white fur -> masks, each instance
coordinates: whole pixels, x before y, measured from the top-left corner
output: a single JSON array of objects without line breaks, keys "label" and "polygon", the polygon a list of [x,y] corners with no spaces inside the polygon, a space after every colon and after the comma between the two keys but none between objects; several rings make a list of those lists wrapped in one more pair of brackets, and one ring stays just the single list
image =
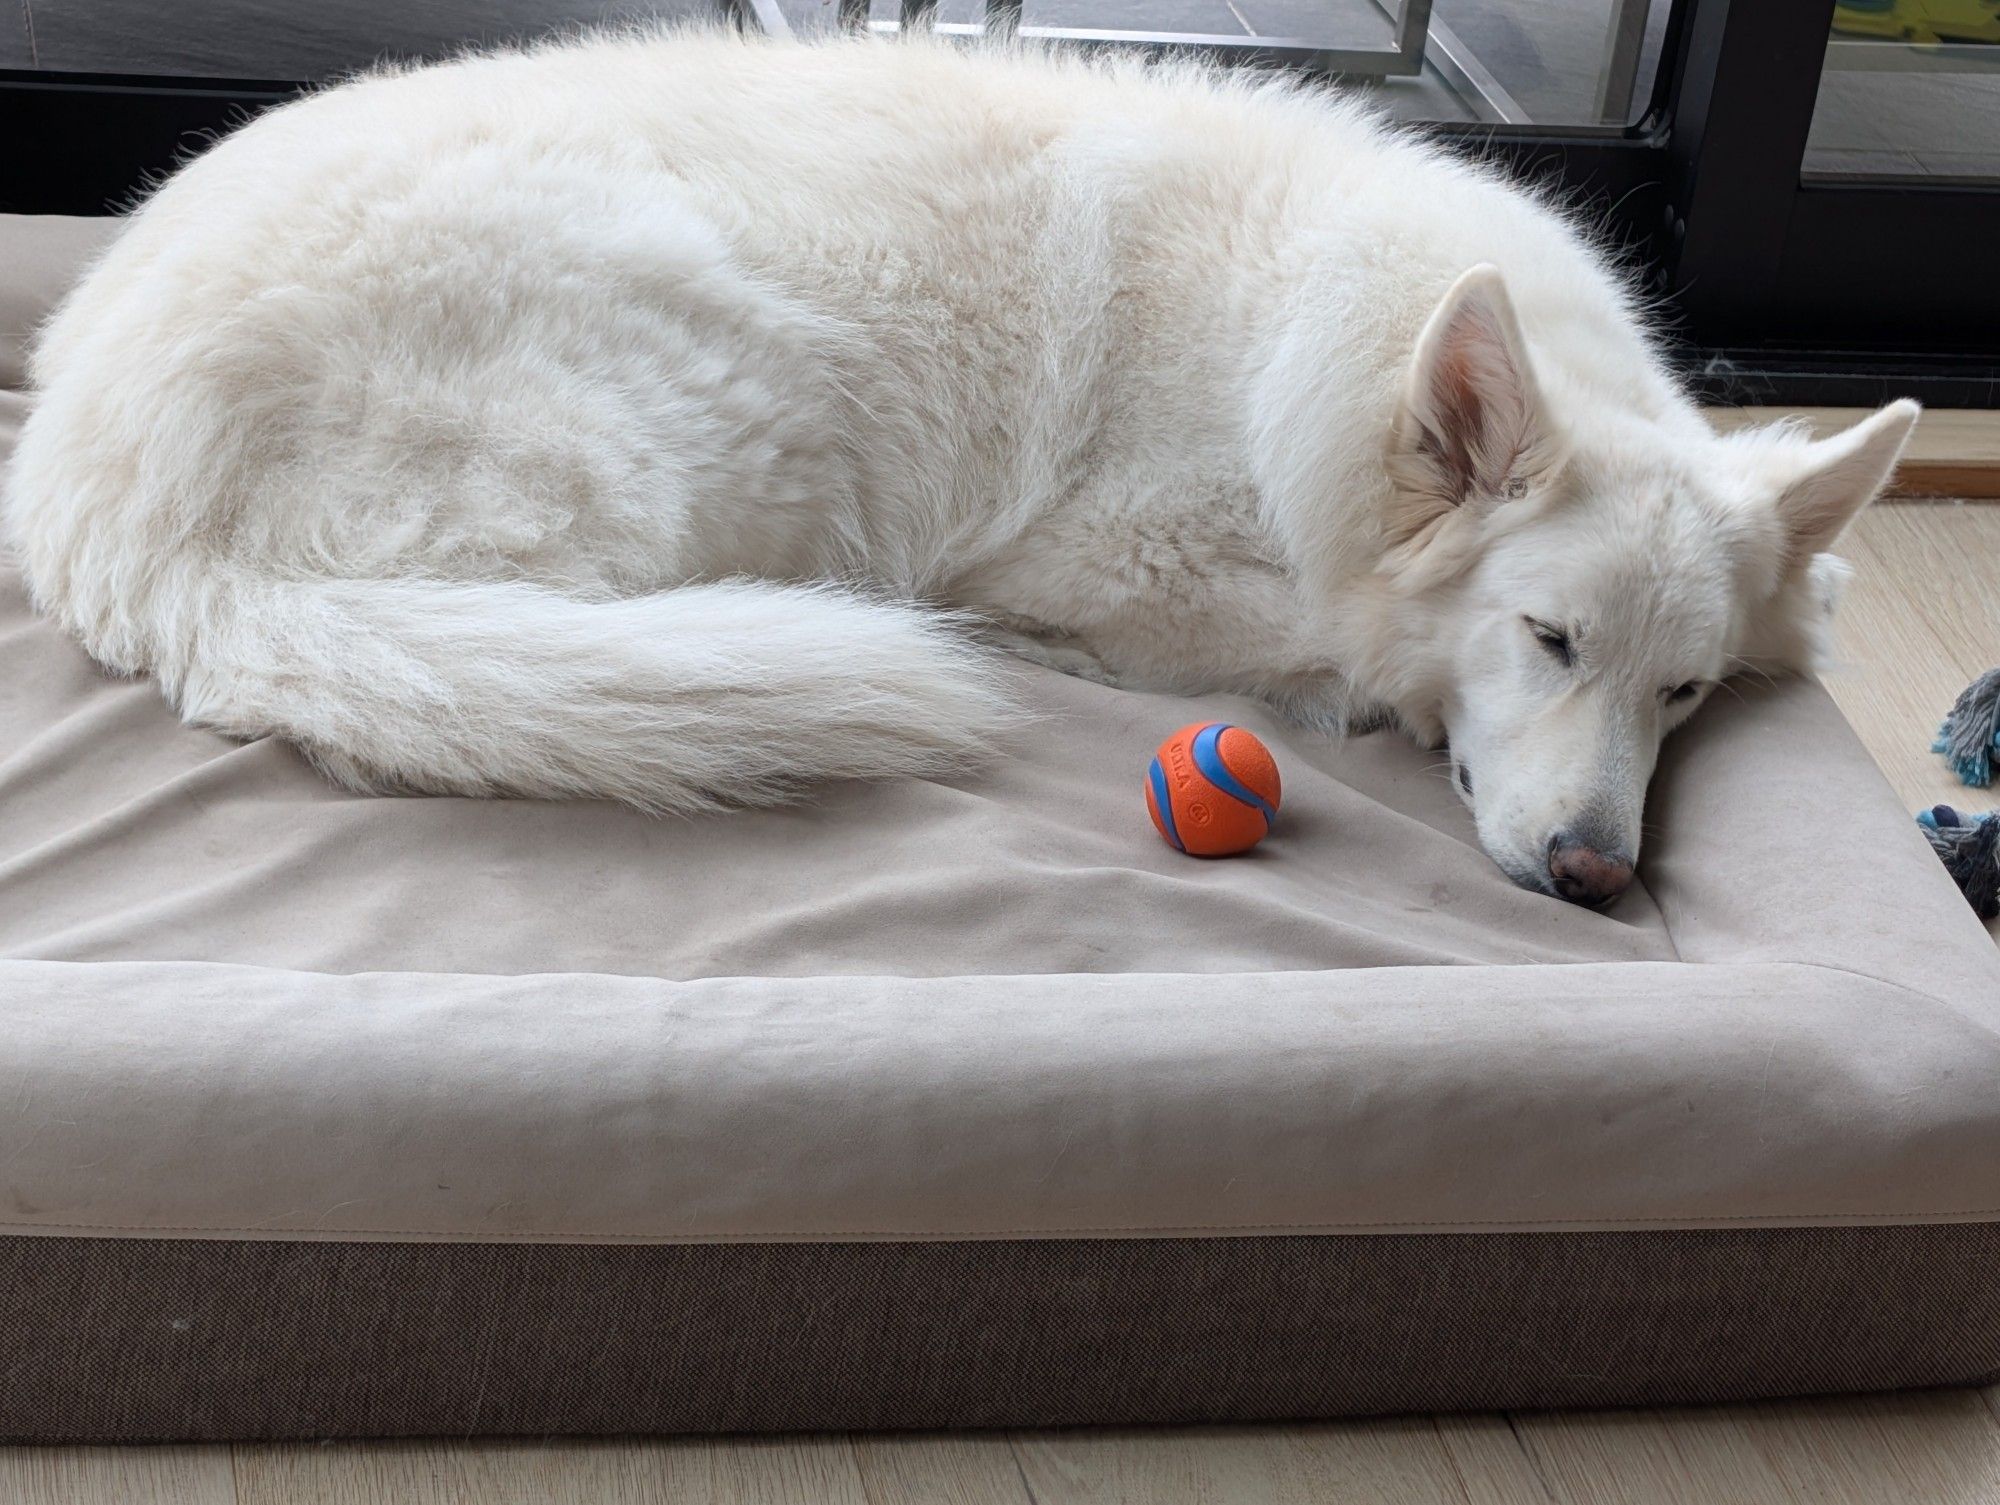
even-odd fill
[{"label": "white fur", "polygon": [[[1385,712],[1478,765],[1481,837],[1516,877],[1544,885],[1547,840],[1586,816],[1635,853],[1639,795],[1665,726],[1661,686],[1809,657],[1826,569],[1812,560],[1884,479],[1915,410],[1900,404],[1836,452],[1786,433],[1718,441],[1666,373],[1602,257],[1544,203],[1321,92],[1190,69],[912,44],[776,45],[669,33],[588,41],[364,79],[271,112],[181,171],[145,206],[48,327],[34,364],[41,397],[14,460],[5,523],[41,605],[112,667],[155,674],[188,719],[243,735],[284,734],[352,787],[615,797],[660,810],[775,797],[804,780],[950,767],[1003,733],[1010,716],[993,659],[967,644],[967,619],[1027,655],[1134,687],[1258,694],[1330,729]],[[1554,677],[1520,616],[1577,622],[1588,651],[1571,680]]]}]

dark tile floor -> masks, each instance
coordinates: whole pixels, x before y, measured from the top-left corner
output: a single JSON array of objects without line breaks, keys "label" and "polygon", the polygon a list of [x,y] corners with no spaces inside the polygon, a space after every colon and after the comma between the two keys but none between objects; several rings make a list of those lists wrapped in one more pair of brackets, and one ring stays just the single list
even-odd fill
[{"label": "dark tile floor", "polygon": [[205,77],[317,81],[387,57],[434,56],[474,44],[526,37],[577,25],[647,16],[714,16],[717,0],[315,0],[0,0],[0,48],[28,47],[25,60],[4,65],[70,72],[162,73]]},{"label": "dark tile floor", "polygon": [[[1030,25],[1087,29],[1296,39],[1323,46],[1389,46],[1394,32],[1389,18],[1370,0],[1205,0],[1151,0],[1125,5],[1113,0],[1023,0],[1023,21]],[[949,22],[972,22],[980,17],[984,0],[940,0],[938,19]],[[897,15],[897,0],[874,0],[871,14],[886,20]],[[823,11],[816,0],[806,0],[799,10]]]},{"label": "dark tile floor", "polygon": [[1357,9],[1327,6],[1320,0],[1225,0],[1228,7],[1252,34],[1273,37],[1293,37],[1313,43],[1355,43],[1387,45],[1394,35],[1388,17],[1373,5]]},{"label": "dark tile floor", "polygon": [[[719,16],[723,0],[0,0],[0,67],[71,72],[158,73],[227,78],[321,80],[386,57],[436,56],[466,45],[530,36],[614,19]],[[1952,72],[1830,72],[1823,86],[1807,170],[1851,174],[2000,176],[2000,45],[1991,65]],[[1434,0],[1433,20],[1447,26],[1528,121],[1564,125],[1600,122],[1600,86],[1620,16],[1639,24],[1641,47],[1636,98],[1643,104],[1656,66],[1667,0]],[[1029,23],[1066,27],[1294,38],[1325,44],[1389,41],[1390,22],[1377,0],[1024,0]],[[1389,113],[1411,120],[1479,119],[1477,100],[1434,65],[1419,78],[1382,81],[1372,91]],[[795,28],[808,31],[832,25],[835,0],[778,0]],[[940,16],[950,22],[976,20],[984,0],[941,0]],[[894,17],[897,0],[873,0],[879,17]]]},{"label": "dark tile floor", "polygon": [[[1433,16],[1448,23],[1530,119],[1543,124],[1598,124],[1598,83],[1615,18],[1627,9],[1645,39],[1639,75],[1650,83],[1668,8],[1662,0],[1434,0]],[[1032,24],[1298,39],[1323,45],[1387,44],[1393,31],[1383,4],[1370,0],[1024,0],[1024,19]],[[1412,120],[1449,121],[1488,118],[1433,66],[1419,78],[1390,80],[1375,87],[1381,104],[1393,115]],[[809,30],[833,24],[832,0],[779,0],[795,28]],[[946,22],[970,22],[980,15],[983,0],[940,0],[938,16]],[[897,0],[873,0],[872,14],[885,21],[897,15]]]},{"label": "dark tile floor", "polygon": [[1433,17],[1453,29],[1466,48],[1492,72],[1528,119],[1547,124],[1598,123],[1600,86],[1612,45],[1613,30],[1622,21],[1637,28],[1642,39],[1635,100],[1642,111],[1655,73],[1668,10],[1665,0],[1646,5],[1633,0],[1629,12],[1614,0],[1504,0],[1434,0]]},{"label": "dark tile floor", "polygon": [[[435,56],[469,43],[496,41],[610,19],[717,14],[722,0],[0,0],[0,66],[70,72],[159,73],[206,77],[318,81],[386,57]],[[1389,22],[1375,0],[1026,0],[1026,18],[1036,24],[1129,30],[1285,37],[1332,44],[1389,39]],[[1579,70],[1578,59],[1547,52],[1548,37],[1502,23],[1492,28],[1499,51],[1483,63],[1502,78],[1563,78]],[[1469,104],[1433,68],[1421,79],[1393,81],[1379,90],[1390,112],[1411,119],[1452,120],[1476,118]],[[1616,0],[1529,0],[1567,15],[1582,34],[1600,35]],[[834,0],[779,0],[795,27],[809,30],[832,23]],[[1581,84],[1565,100],[1557,89],[1542,92],[1551,119],[1582,119],[1593,104]],[[943,0],[945,20],[972,20],[982,0]],[[1458,0],[1473,10],[1513,11],[1521,0]],[[884,17],[895,14],[895,0],[876,0]]]},{"label": "dark tile floor", "polygon": [[24,0],[0,0],[0,68],[26,69],[33,66],[33,53],[28,30],[28,16]]},{"label": "dark tile floor", "polygon": [[[1142,5],[1107,4],[1102,0],[1023,0],[1023,21],[1031,25],[1092,29],[1148,29],[1156,31],[1243,36],[1247,34],[1224,0],[1148,0]],[[941,0],[938,18],[949,21],[976,20],[982,8],[979,0]],[[875,0],[874,13],[891,19],[898,9],[892,0]]]},{"label": "dark tile floor", "polygon": [[1887,176],[1933,180],[1944,177],[1990,184],[2000,180],[2000,45],[1969,56],[1962,71],[1828,71],[1822,82],[1804,165],[1808,176]]},{"label": "dark tile floor", "polygon": [[[1300,40],[1324,45],[1389,45],[1393,28],[1374,0],[1023,0],[1023,19],[1029,25]],[[1385,110],[1399,118],[1432,122],[1470,121],[1481,117],[1433,68],[1420,77],[1366,85],[1378,93]],[[835,25],[834,0],[777,0],[794,29],[809,32]],[[981,17],[984,0],[939,0],[937,15],[942,22],[972,23]],[[872,0],[871,14],[881,22],[895,19],[899,0]],[[1577,0],[1580,4],[1605,3],[1609,0]]]}]

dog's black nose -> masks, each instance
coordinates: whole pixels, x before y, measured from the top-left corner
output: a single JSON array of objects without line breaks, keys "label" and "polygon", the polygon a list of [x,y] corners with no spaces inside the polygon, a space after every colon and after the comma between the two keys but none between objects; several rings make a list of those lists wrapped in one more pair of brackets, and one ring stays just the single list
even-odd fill
[{"label": "dog's black nose", "polygon": [[1622,854],[1606,853],[1559,833],[1550,843],[1548,866],[1555,891],[1566,900],[1584,905],[1601,906],[1618,898],[1630,884],[1634,870],[1632,860]]}]

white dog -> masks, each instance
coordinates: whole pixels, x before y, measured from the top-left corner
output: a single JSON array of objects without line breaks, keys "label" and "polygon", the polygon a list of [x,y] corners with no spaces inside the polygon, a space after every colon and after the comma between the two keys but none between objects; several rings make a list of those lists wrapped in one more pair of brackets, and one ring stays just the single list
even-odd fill
[{"label": "white dog", "polygon": [[803,46],[665,34],[596,40],[364,79],[271,112],[184,169],[147,203],[46,329],[34,368],[40,396],[12,469],[6,524],[41,606],[115,670],[153,673],[188,720],[244,736],[283,735],[352,788],[616,798],[661,811],[774,798],[808,780],[932,771],[974,755],[1005,729],[1004,673],[977,638],[1122,686],[1256,695],[1330,731],[1384,715],[1449,752],[1487,850],[1520,883],[1596,903],[1627,885],[1659,740],[1737,667],[1779,671],[1813,659],[1839,566],[1822,553],[1889,475],[1918,410],[1905,401],[1822,443],[1781,431],[1718,439],[1651,351],[1631,302],[1590,242],[1534,197],[1315,90],[1200,71],[916,43]]}]

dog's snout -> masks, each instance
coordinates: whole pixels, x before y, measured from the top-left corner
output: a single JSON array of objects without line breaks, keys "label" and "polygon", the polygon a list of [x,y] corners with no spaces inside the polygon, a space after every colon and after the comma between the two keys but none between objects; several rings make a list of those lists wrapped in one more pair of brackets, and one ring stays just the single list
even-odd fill
[{"label": "dog's snout", "polygon": [[1550,840],[1548,869],[1556,893],[1570,902],[1593,906],[1605,905],[1623,894],[1632,879],[1634,870],[1631,858],[1617,853],[1608,853],[1578,840],[1568,833],[1559,833]]}]

